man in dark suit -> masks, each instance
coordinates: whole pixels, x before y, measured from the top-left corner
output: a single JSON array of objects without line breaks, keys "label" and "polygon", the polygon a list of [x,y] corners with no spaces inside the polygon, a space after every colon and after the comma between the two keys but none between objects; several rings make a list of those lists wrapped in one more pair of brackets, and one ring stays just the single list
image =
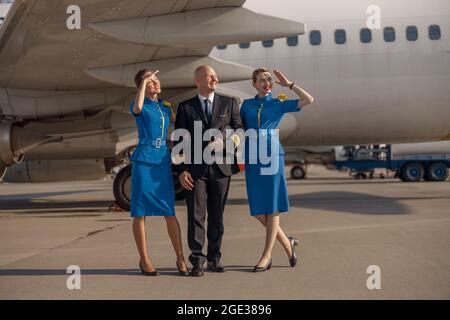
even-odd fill
[{"label": "man in dark suit", "polygon": [[[215,93],[218,83],[218,76],[211,66],[200,66],[195,71],[194,76],[198,91],[198,95],[181,103],[178,107],[175,124],[175,129],[186,129],[190,135],[190,157],[185,157],[184,162],[177,166],[180,182],[185,190],[188,218],[188,244],[191,251],[189,259],[193,266],[191,276],[203,276],[203,266],[206,260],[208,269],[214,272],[225,272],[225,268],[221,263],[221,242],[224,231],[223,220],[224,209],[227,198],[231,175],[240,171],[234,154],[233,164],[229,164],[225,159],[210,164],[206,163],[203,155],[205,148],[209,148],[211,154],[224,152],[225,145],[230,146],[221,138],[203,141],[203,134],[209,129],[217,129],[222,133],[224,138],[226,129],[243,129],[238,105],[235,99],[220,95]],[[204,224],[206,217],[208,222],[207,235],[208,242],[207,255],[203,254],[203,249],[205,238],[205,229]],[[240,141],[239,136],[235,134],[231,136],[232,154]],[[194,150],[195,141],[201,145],[201,149]],[[196,131],[194,135],[195,126],[202,129]],[[202,136],[198,136],[201,131]]]}]

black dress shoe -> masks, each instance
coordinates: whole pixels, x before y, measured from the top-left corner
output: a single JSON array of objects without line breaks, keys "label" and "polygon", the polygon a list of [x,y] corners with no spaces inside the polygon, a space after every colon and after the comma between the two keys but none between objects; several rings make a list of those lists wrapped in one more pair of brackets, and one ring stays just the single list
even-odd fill
[{"label": "black dress shoe", "polygon": [[226,272],[225,267],[218,261],[210,261],[209,263],[208,261],[207,270],[209,270],[214,272],[221,273]]},{"label": "black dress shoe", "polygon": [[139,266],[142,273],[146,276],[158,276],[159,274],[157,270],[153,271],[154,272],[149,272],[145,271],[141,263],[142,262],[139,262]]},{"label": "black dress shoe", "polygon": [[203,266],[199,265],[194,265],[192,269],[191,270],[190,275],[194,277],[202,277],[204,274]]},{"label": "black dress shoe", "polygon": [[266,266],[262,267],[255,266],[253,270],[253,272],[263,272],[271,269],[272,265],[272,259],[269,259],[268,264],[267,262]]},{"label": "black dress shoe", "polygon": [[189,271],[182,271],[179,266],[178,264],[178,260],[176,263],[176,264],[178,272],[179,275],[182,276],[188,276],[190,275]]},{"label": "black dress shoe", "polygon": [[289,260],[290,264],[291,267],[295,267],[298,259],[295,251],[295,247],[299,245],[299,240],[295,238],[291,237],[288,237],[289,241],[291,246],[292,254]]}]

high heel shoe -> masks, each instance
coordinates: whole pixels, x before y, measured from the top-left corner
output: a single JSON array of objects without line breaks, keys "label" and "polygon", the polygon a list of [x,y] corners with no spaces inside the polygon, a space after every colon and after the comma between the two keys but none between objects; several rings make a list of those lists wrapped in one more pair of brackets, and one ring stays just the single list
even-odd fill
[{"label": "high heel shoe", "polygon": [[295,247],[299,245],[299,240],[293,237],[288,237],[291,247],[292,254],[290,258],[289,259],[290,265],[291,267],[295,267],[297,263],[298,259],[295,251]]},{"label": "high heel shoe", "polygon": [[178,262],[177,260],[176,265],[178,270],[178,274],[181,276],[190,276],[190,275],[189,271],[182,271],[180,267],[179,266]]},{"label": "high heel shoe", "polygon": [[153,271],[154,272],[149,272],[145,271],[141,263],[142,262],[139,262],[139,266],[142,273],[146,276],[158,276],[159,274],[157,270]]},{"label": "high heel shoe", "polygon": [[253,272],[263,272],[271,269],[272,265],[272,259],[269,259],[268,264],[267,262],[266,266],[262,267],[255,266],[253,270]]}]

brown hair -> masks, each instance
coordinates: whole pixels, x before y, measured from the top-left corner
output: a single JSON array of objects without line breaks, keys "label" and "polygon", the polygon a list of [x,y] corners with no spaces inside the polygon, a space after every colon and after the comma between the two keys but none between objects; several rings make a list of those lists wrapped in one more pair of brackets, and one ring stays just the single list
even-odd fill
[{"label": "brown hair", "polygon": [[256,81],[258,74],[266,72],[270,72],[269,69],[268,69],[264,67],[261,67],[255,70],[254,71],[252,75],[253,82],[256,83]]},{"label": "brown hair", "polygon": [[144,78],[144,75],[149,72],[152,72],[152,70],[148,69],[141,69],[143,70],[139,70],[135,76],[134,80],[137,88],[140,88],[142,82]]}]

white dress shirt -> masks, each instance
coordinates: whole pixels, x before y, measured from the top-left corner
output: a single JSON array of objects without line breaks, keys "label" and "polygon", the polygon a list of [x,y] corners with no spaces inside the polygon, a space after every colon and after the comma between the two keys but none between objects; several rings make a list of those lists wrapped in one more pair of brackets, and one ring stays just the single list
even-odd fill
[{"label": "white dress shirt", "polygon": [[204,111],[205,103],[205,99],[208,99],[208,111],[212,117],[213,106],[214,96],[215,95],[213,91],[208,97],[205,97],[200,94],[198,94],[198,97],[201,103],[202,108]]}]

